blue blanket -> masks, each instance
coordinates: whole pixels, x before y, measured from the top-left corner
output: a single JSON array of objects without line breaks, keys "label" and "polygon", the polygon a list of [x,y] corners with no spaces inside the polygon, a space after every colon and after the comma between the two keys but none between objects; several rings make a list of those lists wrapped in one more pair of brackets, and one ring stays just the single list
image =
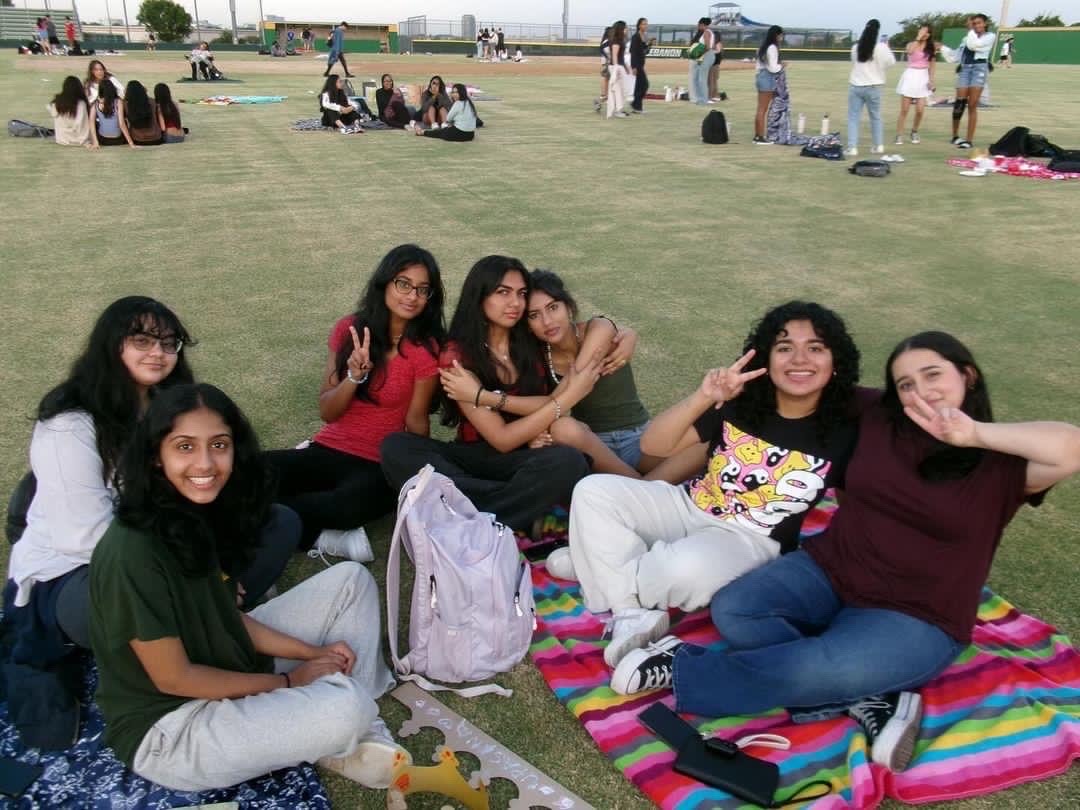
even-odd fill
[{"label": "blue blanket", "polygon": [[104,718],[92,699],[98,675],[88,656],[81,710],[80,737],[69,751],[45,753],[24,747],[8,719],[6,703],[0,703],[0,756],[43,766],[43,774],[21,798],[5,800],[3,806],[23,810],[43,807],[77,810],[157,810],[218,802],[237,801],[244,810],[330,810],[331,805],[314,767],[307,764],[273,773],[228,789],[197,793],[174,792],[139,777],[126,768],[103,742]]}]

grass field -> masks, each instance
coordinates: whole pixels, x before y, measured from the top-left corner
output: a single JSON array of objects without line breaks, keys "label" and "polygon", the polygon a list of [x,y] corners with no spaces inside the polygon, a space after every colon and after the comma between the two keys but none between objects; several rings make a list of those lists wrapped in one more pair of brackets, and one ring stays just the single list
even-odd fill
[{"label": "grass field", "polygon": [[[636,375],[645,402],[655,413],[695,386],[705,368],[734,359],[751,322],[770,306],[797,296],[821,300],[845,316],[863,353],[863,382],[880,385],[887,351],[903,336],[927,328],[945,328],[969,342],[989,379],[998,419],[1047,418],[1080,422],[1079,387],[1080,185],[1005,177],[963,178],[947,165],[949,112],[928,110],[921,145],[898,148],[908,160],[885,179],[853,178],[841,164],[800,158],[795,147],[752,147],[752,74],[735,68],[722,74],[735,142],[709,147],[699,141],[700,107],[650,103],[644,116],[604,122],[591,111],[597,83],[594,60],[543,59],[518,66],[477,64],[458,57],[380,57],[350,64],[361,78],[391,71],[400,83],[425,81],[432,73],[478,85],[504,100],[477,104],[487,125],[471,144],[443,144],[397,132],[350,136],[289,132],[290,121],[316,115],[322,63],[226,54],[220,66],[244,85],[172,85],[177,98],[204,92],[289,95],[285,104],[222,108],[181,106],[194,137],[181,146],[91,151],[8,137],[0,142],[0,414],[0,492],[5,496],[26,469],[31,413],[42,394],[61,379],[102,307],[119,296],[142,292],[172,305],[200,341],[189,356],[199,377],[227,389],[253,418],[267,447],[289,446],[318,427],[317,394],[329,327],[353,306],[378,258],[392,245],[413,240],[435,252],[452,302],[470,265],[483,254],[503,253],[564,274],[586,313],[603,312],[640,330]],[[527,662],[500,680],[515,689],[515,698],[446,702],[599,808],[646,808],[648,804],[605,760]],[[1079,480],[1059,484],[1041,509],[1020,512],[999,551],[989,584],[1015,603],[1080,637]],[[1080,146],[1080,68],[1019,66],[992,76],[995,109],[982,113],[977,146],[983,148],[1014,124],[1024,124],[1066,146]],[[85,74],[86,59],[5,56],[0,62],[0,104],[8,117],[49,123],[44,108],[67,72]],[[793,113],[806,112],[813,125],[828,111],[836,128],[846,119],[846,65],[796,63],[789,69]],[[1080,772],[1075,768],[1058,779],[952,805],[967,808],[1052,808],[1072,806],[1080,790]],[[105,57],[120,78],[173,82],[187,71],[178,55]],[[382,807],[384,796],[327,776],[335,807]],[[684,62],[651,64],[653,87],[686,82]],[[389,524],[384,520],[371,532],[384,560]],[[318,569],[306,559],[289,569],[293,581]],[[886,92],[886,133],[891,133],[897,99]],[[384,710],[393,719],[403,716],[389,699]]]}]

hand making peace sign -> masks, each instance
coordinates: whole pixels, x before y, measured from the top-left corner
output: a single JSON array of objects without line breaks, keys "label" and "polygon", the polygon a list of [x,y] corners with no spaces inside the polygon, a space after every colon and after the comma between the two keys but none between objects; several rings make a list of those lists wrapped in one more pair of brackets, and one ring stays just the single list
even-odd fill
[{"label": "hand making peace sign", "polygon": [[368,327],[364,326],[364,337],[362,342],[354,326],[349,326],[353,344],[353,349],[347,361],[348,373],[354,380],[358,380],[368,374],[373,366],[370,360],[370,332]]},{"label": "hand making peace sign", "polygon": [[938,411],[918,395],[914,394],[910,405],[904,407],[905,414],[917,425],[936,439],[950,445],[961,447],[977,446],[977,423],[960,408],[945,407]]},{"label": "hand making peace sign", "polygon": [[750,349],[729,367],[712,369],[706,373],[699,389],[704,395],[715,402],[715,408],[719,408],[726,402],[734,399],[741,394],[746,383],[767,373],[768,369],[764,367],[748,372],[741,371],[755,354],[755,349]]}]

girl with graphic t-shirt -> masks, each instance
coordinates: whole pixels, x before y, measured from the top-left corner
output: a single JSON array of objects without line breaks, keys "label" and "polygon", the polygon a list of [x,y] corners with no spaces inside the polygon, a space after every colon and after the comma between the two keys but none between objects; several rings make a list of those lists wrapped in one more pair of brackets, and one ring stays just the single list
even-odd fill
[{"label": "girl with graphic t-shirt", "polygon": [[278,471],[280,499],[299,514],[304,527],[300,547],[365,563],[373,558],[363,525],[393,510],[397,494],[387,486],[380,467],[380,444],[387,435],[406,429],[411,435],[428,436],[430,407],[437,388],[437,357],[445,335],[441,273],[433,256],[426,250],[412,244],[395,247],[379,263],[354,314],[343,317],[334,325],[328,340],[329,349],[319,401],[320,415],[326,424],[305,448],[268,452],[268,462]]},{"label": "girl with graphic t-shirt", "polygon": [[400,749],[378,716],[376,700],[394,684],[381,654],[378,588],[368,571],[353,562],[338,564],[245,614],[237,608],[238,591],[229,574],[252,554],[252,543],[269,509],[272,492],[254,432],[235,404],[219,388],[201,384],[177,386],[154,398],[121,458],[120,474],[126,485],[117,502],[117,516],[96,547],[90,565],[90,636],[100,675],[96,697],[106,720],[105,741],[128,767],[144,778],[176,791],[200,791],[227,787],[302,762],[316,762],[363,785],[385,789]]},{"label": "girl with graphic t-shirt", "polygon": [[569,551],[554,552],[549,562],[556,576],[579,579],[586,607],[595,612],[612,611],[612,635],[604,659],[613,668],[629,652],[666,633],[669,607],[692,610],[702,607],[722,585],[796,547],[801,521],[830,487],[841,486],[855,437],[854,411],[860,356],[840,317],[815,303],[791,302],[769,311],[746,339],[745,354],[730,367],[710,370],[695,393],[653,419],[640,440],[642,451],[662,458],[682,453],[696,454],[700,473],[681,486],[659,481],[637,481],[614,476],[590,476],[575,489],[569,517]]},{"label": "girl with graphic t-shirt", "polygon": [[677,710],[708,716],[747,715],[782,705],[816,719],[845,711],[865,727],[874,761],[898,771],[909,761],[919,730],[921,702],[915,690],[949,666],[970,640],[982,588],[1005,527],[1023,503],[1038,505],[1049,487],[1080,470],[1080,427],[1054,422],[994,423],[985,379],[969,350],[951,335],[927,331],[900,342],[887,361],[885,395],[862,412],[857,448],[849,464],[844,498],[827,531],[805,542],[804,548],[752,572],[718,592],[711,602],[712,619],[729,646],[722,651],[681,644],[672,636],[625,659],[613,677],[613,688],[625,694],[670,684],[674,672]]},{"label": "girl with graphic t-shirt", "polygon": [[518,259],[494,255],[480,259],[467,275],[449,331],[449,342],[440,359],[442,383],[447,396],[443,408],[443,423],[458,428],[457,441],[448,443],[410,434],[393,434],[382,443],[383,468],[391,485],[397,489],[427,463],[450,478],[478,509],[492,513],[512,529],[529,531],[554,503],[568,503],[573,487],[589,470],[583,453],[613,456],[589,430],[577,430],[567,414],[588,394],[600,373],[601,355],[570,375],[549,396],[541,362],[524,319],[530,286],[530,274]]}]

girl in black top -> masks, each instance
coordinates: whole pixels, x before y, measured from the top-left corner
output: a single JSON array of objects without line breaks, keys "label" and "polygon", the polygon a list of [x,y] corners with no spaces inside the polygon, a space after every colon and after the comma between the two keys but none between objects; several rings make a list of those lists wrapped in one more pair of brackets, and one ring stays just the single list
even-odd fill
[{"label": "girl in black top", "polygon": [[381,88],[376,90],[377,115],[379,119],[391,127],[400,128],[405,128],[411,119],[401,92],[395,88],[393,77],[389,73],[381,75]]}]

